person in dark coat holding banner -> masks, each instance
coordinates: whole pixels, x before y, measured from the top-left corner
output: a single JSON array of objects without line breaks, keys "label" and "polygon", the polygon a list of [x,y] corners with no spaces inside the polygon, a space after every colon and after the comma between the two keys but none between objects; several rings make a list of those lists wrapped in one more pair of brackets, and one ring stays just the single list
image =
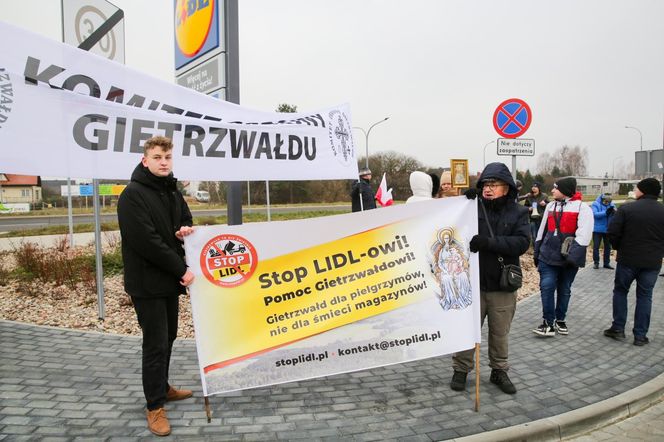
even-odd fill
[{"label": "person in dark coat holding banner", "polygon": [[152,137],[144,143],[144,157],[132,173],[131,181],[119,197],[117,210],[122,242],[122,253],[124,268],[124,289],[131,297],[143,335],[142,354],[142,381],[147,404],[146,414],[149,430],[160,437],[170,434],[170,426],[164,408],[165,402],[189,398],[193,395],[191,390],[177,390],[168,383],[169,364],[173,343],[177,336],[179,295],[187,292],[185,288],[193,282],[194,275],[187,267],[184,260],[183,238],[193,232],[191,213],[182,195],[176,188],[176,180],[172,173],[172,141],[165,137]]},{"label": "person in dark coat holding banner", "polygon": [[352,200],[352,212],[357,212],[376,208],[375,194],[370,185],[370,181],[372,177],[371,169],[363,168],[359,172],[359,177],[358,181],[354,182],[350,193]]},{"label": "person in dark coat holding banner", "polygon": [[657,280],[657,276],[661,268],[664,255],[664,206],[657,201],[662,186],[656,178],[646,178],[639,182],[635,191],[637,201],[621,206],[608,226],[608,236],[611,243],[617,251],[617,264],[615,272],[613,296],[613,321],[611,327],[603,332],[605,336],[618,340],[626,339],[624,331],[627,319],[628,304],[627,297],[632,283],[636,279],[636,303],[633,330],[634,339],[633,345],[642,346],[649,343],[648,334],[652,305],[652,293]]},{"label": "person in dark coat holding banner", "polygon": [[[480,191],[478,213],[478,234],[473,237],[469,243],[470,251],[479,255],[480,301],[481,323],[487,318],[489,327],[488,347],[489,365],[492,369],[490,381],[498,386],[504,393],[513,394],[517,391],[507,373],[509,369],[508,358],[508,336],[516,307],[517,291],[500,285],[502,267],[498,257],[503,257],[504,264],[520,265],[519,257],[528,250],[530,243],[530,233],[527,208],[517,203],[517,188],[508,168],[501,162],[487,164],[478,181],[477,187]],[[458,352],[453,357],[453,366],[454,372],[450,385],[453,390],[461,391],[465,389],[467,375],[474,367],[474,349]],[[470,189],[464,193],[469,198],[476,198],[478,190]]]}]

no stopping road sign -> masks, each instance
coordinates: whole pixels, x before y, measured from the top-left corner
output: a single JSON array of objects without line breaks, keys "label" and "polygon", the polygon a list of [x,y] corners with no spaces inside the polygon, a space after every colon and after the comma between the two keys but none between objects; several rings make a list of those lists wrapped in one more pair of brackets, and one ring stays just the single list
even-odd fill
[{"label": "no stopping road sign", "polygon": [[493,116],[493,125],[498,134],[505,138],[514,138],[518,137],[526,132],[530,125],[532,120],[532,113],[530,107],[523,100],[516,98],[512,98],[502,102],[496,109]]}]

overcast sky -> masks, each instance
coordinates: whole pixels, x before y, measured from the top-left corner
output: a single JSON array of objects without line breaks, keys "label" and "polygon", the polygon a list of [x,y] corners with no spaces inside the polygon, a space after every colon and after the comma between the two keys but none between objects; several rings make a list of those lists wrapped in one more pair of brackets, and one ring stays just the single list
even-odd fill
[{"label": "overcast sky", "polygon": [[[525,100],[533,111],[533,122],[523,138],[534,138],[536,155],[565,145],[587,147],[590,154],[589,169],[592,175],[610,174],[632,160],[640,142],[638,131],[623,126],[636,126],[643,135],[643,149],[661,149],[664,135],[664,0],[410,0],[240,0],[240,104],[259,110],[274,110],[279,103],[295,104],[301,112],[347,102],[352,106],[353,125],[365,128],[389,115],[390,119],[371,130],[370,152],[391,150],[408,154],[431,167],[448,166],[451,158],[469,158],[471,171],[482,169],[484,145],[498,138],[492,124],[493,111],[504,99],[515,97]],[[174,81],[173,0],[114,0],[125,13],[126,64],[167,81]],[[0,0],[8,5],[0,9],[0,20],[61,40],[60,0]],[[498,157],[493,143],[486,148],[486,162],[501,160],[511,165],[511,157]],[[535,168],[536,158],[518,157],[518,169]],[[364,134],[355,130],[359,156],[364,156]]]}]

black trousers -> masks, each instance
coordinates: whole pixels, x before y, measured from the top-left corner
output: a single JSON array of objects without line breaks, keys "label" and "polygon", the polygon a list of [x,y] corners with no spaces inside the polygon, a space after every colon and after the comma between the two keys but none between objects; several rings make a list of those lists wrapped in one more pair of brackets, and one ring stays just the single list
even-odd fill
[{"label": "black trousers", "polygon": [[169,366],[172,347],[177,335],[179,307],[179,296],[174,295],[169,297],[149,298],[132,297],[134,306],[143,335],[142,352],[142,382],[148,410],[153,410],[163,407],[166,401],[166,394],[169,388],[168,379]]}]

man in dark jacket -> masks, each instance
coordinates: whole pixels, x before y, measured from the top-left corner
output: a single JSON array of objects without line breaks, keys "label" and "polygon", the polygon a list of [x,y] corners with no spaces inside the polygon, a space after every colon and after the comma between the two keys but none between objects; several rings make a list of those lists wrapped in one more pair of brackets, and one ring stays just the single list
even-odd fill
[{"label": "man in dark jacket", "polygon": [[[470,241],[470,252],[479,252],[480,301],[481,323],[488,317],[488,346],[489,364],[492,369],[490,381],[498,386],[504,392],[510,394],[516,393],[516,389],[507,374],[509,368],[508,359],[508,335],[516,307],[516,298],[517,292],[501,287],[500,280],[502,268],[498,257],[502,257],[504,264],[512,264],[519,265],[519,257],[528,250],[530,239],[527,208],[516,203],[517,188],[507,166],[501,163],[491,163],[486,166],[477,183],[477,189],[481,190],[478,212],[478,233]],[[450,385],[453,390],[460,391],[465,389],[467,375],[474,367],[474,349],[456,353],[453,357],[454,374]],[[474,198],[478,190],[470,189],[465,193],[468,198]]]},{"label": "man in dark jacket", "polygon": [[370,185],[370,181],[372,177],[371,169],[363,168],[359,172],[359,180],[353,183],[351,192],[352,204],[352,212],[357,212],[376,208],[375,195]]},{"label": "man in dark jacket", "polygon": [[632,281],[637,280],[633,333],[634,337],[633,345],[642,346],[648,344],[649,340],[647,334],[649,328],[652,302],[652,294],[664,255],[664,206],[657,201],[662,186],[656,178],[646,178],[638,183],[635,192],[637,200],[632,203],[621,205],[608,227],[608,236],[612,245],[617,251],[617,263],[614,280],[613,301],[613,322],[611,327],[604,331],[604,335],[614,339],[621,340],[625,338],[624,330],[627,317],[627,297]]},{"label": "man in dark jacket", "polygon": [[122,240],[125,291],[130,295],[143,333],[142,356],[142,381],[147,404],[146,414],[149,428],[155,435],[164,436],[170,434],[170,427],[163,405],[168,401],[184,399],[192,396],[191,390],[178,390],[168,384],[168,372],[172,347],[177,334],[179,294],[186,293],[185,287],[193,282],[194,276],[184,263],[183,237],[192,233],[192,214],[177,187],[172,172],[172,141],[165,137],[152,137],[144,143],[144,157],[132,174],[131,181],[119,197],[117,211]]}]

